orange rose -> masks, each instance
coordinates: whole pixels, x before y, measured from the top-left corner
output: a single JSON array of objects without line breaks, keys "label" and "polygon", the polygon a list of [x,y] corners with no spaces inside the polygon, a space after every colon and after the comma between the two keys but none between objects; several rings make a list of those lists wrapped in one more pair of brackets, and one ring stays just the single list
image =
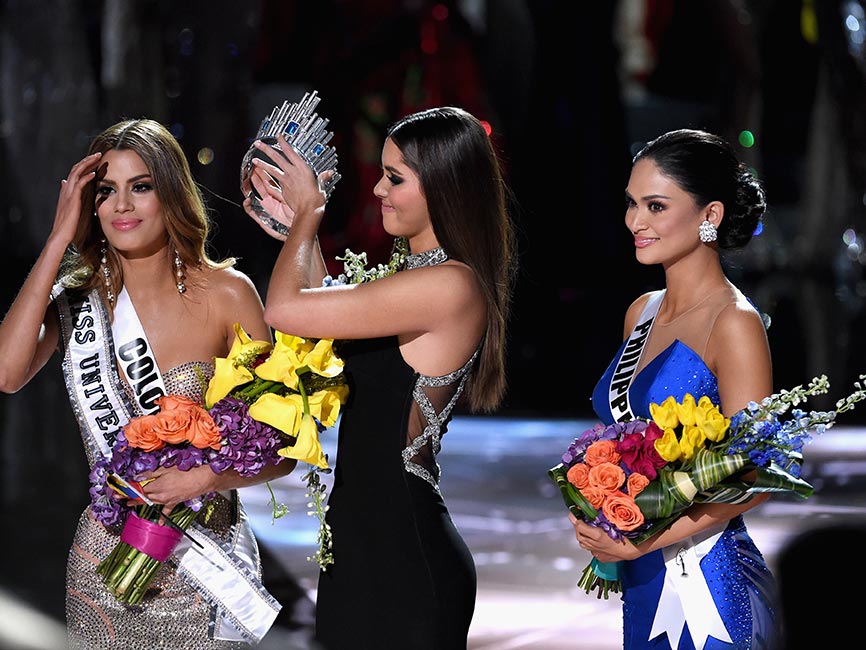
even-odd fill
[{"label": "orange rose", "polygon": [[164,446],[165,442],[155,434],[154,428],[157,423],[157,415],[148,415],[132,419],[123,429],[128,445],[148,452],[158,450]]},{"label": "orange rose", "polygon": [[621,467],[610,462],[605,462],[590,468],[588,475],[589,484],[602,490],[607,493],[611,493],[617,490],[624,484],[626,479],[625,474]]},{"label": "orange rose", "polygon": [[188,438],[191,444],[196,447],[202,449],[206,447],[210,447],[216,450],[220,449],[222,445],[222,437],[218,428],[213,419],[207,411],[202,408],[197,407],[191,414]]},{"label": "orange rose", "polygon": [[649,484],[650,480],[647,476],[637,472],[633,472],[627,479],[627,484],[628,494],[633,498],[637,496]]},{"label": "orange rose", "polygon": [[573,486],[579,489],[583,489],[589,485],[588,478],[588,473],[589,469],[585,463],[576,463],[567,471],[567,479]]},{"label": "orange rose", "polygon": [[632,497],[621,492],[618,492],[608,496],[603,505],[602,509],[603,513],[610,523],[620,530],[625,531],[631,531],[641,526],[644,522],[644,516]]},{"label": "orange rose", "polygon": [[154,434],[161,439],[170,444],[180,444],[189,440],[189,431],[191,424],[191,412],[185,409],[173,409],[169,410],[162,410],[155,415],[156,419],[154,426]]},{"label": "orange rose", "polygon": [[581,493],[593,507],[597,509],[602,507],[603,504],[607,495],[605,491],[597,487],[590,485],[580,490]]},{"label": "orange rose", "polygon": [[592,443],[586,450],[584,458],[584,462],[591,467],[606,462],[616,464],[620,462],[621,458],[620,454],[616,450],[617,442],[612,440],[602,440]]},{"label": "orange rose", "polygon": [[163,395],[155,401],[162,411],[168,411],[177,409],[188,410],[193,410],[200,407],[198,403],[195,401],[180,395]]}]

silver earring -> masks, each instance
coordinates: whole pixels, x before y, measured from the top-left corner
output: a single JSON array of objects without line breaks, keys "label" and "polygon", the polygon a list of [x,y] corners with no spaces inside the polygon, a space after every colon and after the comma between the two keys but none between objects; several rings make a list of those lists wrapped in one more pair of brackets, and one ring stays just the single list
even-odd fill
[{"label": "silver earring", "polygon": [[101,266],[105,287],[106,297],[111,307],[113,307],[115,303],[115,298],[111,286],[111,278],[110,271],[107,260],[108,249],[106,240],[103,238],[101,241]]},{"label": "silver earring", "polygon": [[701,242],[706,243],[710,243],[717,240],[717,229],[715,225],[708,220],[704,220],[699,227],[699,237]]},{"label": "silver earring", "polygon": [[182,294],[186,292],[186,287],[184,283],[185,275],[184,276],[183,263],[179,253],[176,249],[175,253],[175,257],[174,261],[176,277],[176,285],[178,293]]}]

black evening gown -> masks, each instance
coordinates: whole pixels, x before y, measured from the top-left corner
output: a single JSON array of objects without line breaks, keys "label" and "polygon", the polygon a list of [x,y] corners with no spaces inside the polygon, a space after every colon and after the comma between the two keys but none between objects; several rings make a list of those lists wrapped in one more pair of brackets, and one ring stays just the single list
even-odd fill
[{"label": "black evening gown", "polygon": [[401,357],[396,337],[344,342],[338,350],[345,363],[351,393],[341,417],[333,491],[329,498],[327,520],[332,529],[334,564],[320,573],[317,598],[316,641],[326,650],[399,648],[403,650],[465,650],[476,597],[476,572],[471,553],[456,529],[438,487],[439,471],[435,455],[476,354],[462,368],[442,377],[427,377],[414,372]]}]

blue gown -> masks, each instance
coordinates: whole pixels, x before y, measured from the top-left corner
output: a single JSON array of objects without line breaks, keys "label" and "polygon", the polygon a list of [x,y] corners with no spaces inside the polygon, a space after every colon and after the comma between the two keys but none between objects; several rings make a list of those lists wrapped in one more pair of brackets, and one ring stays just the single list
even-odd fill
[{"label": "blue gown", "polygon": [[[731,638],[731,644],[709,636],[703,650],[772,648],[774,632],[774,580],[762,555],[748,534],[742,515],[731,519],[718,540],[699,563],[722,621]],[[677,648],[672,648],[667,633],[649,639],[666,573],[662,550],[656,550],[631,561],[619,562],[619,570],[623,588],[624,650],[650,649],[657,650],[696,650],[686,622]],[[697,353],[679,340],[674,340],[667,348],[648,363],[634,378],[628,390],[630,405],[635,416],[649,418],[649,403],[660,403],[671,394],[680,402],[687,392],[696,397],[706,395],[719,404],[718,381]],[[608,400],[608,389],[613,372],[626,346],[625,342],[595,387],[592,396],[593,410],[606,425],[614,422]]]}]

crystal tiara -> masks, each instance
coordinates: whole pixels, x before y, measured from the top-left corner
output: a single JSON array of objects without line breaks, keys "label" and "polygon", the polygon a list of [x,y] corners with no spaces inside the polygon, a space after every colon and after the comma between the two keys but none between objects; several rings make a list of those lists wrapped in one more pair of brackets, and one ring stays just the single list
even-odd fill
[{"label": "crystal tiara", "polygon": [[[342,177],[336,170],[338,159],[335,148],[327,145],[334,133],[326,130],[329,120],[318,116],[314,111],[321,99],[314,89],[311,93],[305,93],[300,102],[290,103],[285,100],[281,106],[276,106],[269,115],[263,119],[254,140],[260,140],[278,150],[277,138],[281,133],[288,143],[305,161],[317,176],[323,171],[334,170],[333,174],[328,180],[321,183],[321,188],[328,200],[336,183]],[[288,235],[288,228],[268,214],[261,206],[259,197],[249,180],[253,157],[264,157],[255,147],[251,146],[243,158],[241,169],[241,191],[252,199],[252,207],[263,224],[283,236]]]}]

